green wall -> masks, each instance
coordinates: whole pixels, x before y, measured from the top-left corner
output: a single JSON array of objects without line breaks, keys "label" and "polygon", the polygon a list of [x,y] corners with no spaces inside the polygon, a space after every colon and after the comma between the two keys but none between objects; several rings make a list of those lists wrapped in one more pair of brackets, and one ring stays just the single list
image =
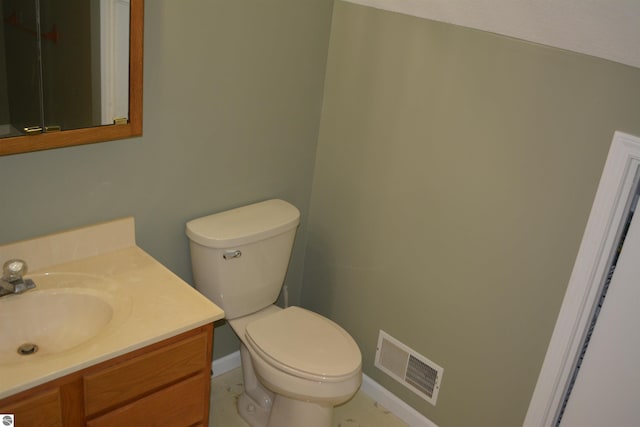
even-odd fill
[{"label": "green wall", "polygon": [[[355,337],[363,352],[365,372],[442,427],[501,427],[522,425],[573,265],[614,130],[640,134],[640,69],[479,31],[337,1],[334,10],[305,256],[303,304],[339,322]],[[435,407],[415,396],[373,366],[378,329],[386,331],[444,368],[442,387]]]},{"label": "green wall", "polygon": [[[281,197],[300,207],[305,218],[310,195],[332,5],[332,0],[275,0],[268,2],[248,1],[153,0],[145,3],[144,136],[140,138],[33,153],[0,157],[0,244],[129,215],[135,216],[138,244],[185,280],[192,282],[187,239],[184,232],[185,221],[210,213],[273,197]],[[291,302],[299,302],[304,247],[298,237],[288,279]],[[216,329],[215,357],[237,350],[237,342],[226,325]],[[301,237],[306,227],[304,222],[300,230]]]}]

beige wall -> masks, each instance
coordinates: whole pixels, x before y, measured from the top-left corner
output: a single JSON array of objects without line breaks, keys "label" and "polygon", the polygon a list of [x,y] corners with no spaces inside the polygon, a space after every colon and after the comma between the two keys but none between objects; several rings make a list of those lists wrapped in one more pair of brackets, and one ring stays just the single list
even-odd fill
[{"label": "beige wall", "polygon": [[[135,215],[138,244],[183,278],[191,282],[188,241],[184,233],[185,221],[202,215],[272,197],[284,198],[300,207],[305,215],[310,193],[332,5],[331,0],[276,0],[268,2],[248,1],[154,0],[145,2],[144,137],[42,152],[0,157],[0,242],[3,243],[128,215]],[[295,247],[289,281],[292,302],[299,301],[302,266],[302,245],[298,242]],[[237,343],[226,327],[216,329],[215,357],[237,350]]]},{"label": "beige wall", "polygon": [[[338,321],[355,337],[363,352],[365,372],[442,427],[521,426],[569,278],[614,129],[640,135],[640,69],[474,30],[368,8],[338,1],[334,10],[305,259],[303,304]],[[444,368],[442,388],[435,408],[413,395],[372,366],[379,328],[391,334]]]}]

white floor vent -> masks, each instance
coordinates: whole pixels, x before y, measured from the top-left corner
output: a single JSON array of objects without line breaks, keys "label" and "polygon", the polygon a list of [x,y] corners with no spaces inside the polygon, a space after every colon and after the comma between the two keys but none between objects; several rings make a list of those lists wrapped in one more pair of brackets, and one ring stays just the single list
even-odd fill
[{"label": "white floor vent", "polygon": [[380,331],[374,365],[401,383],[418,395],[435,406],[443,374],[443,368],[413,350],[381,330]]}]

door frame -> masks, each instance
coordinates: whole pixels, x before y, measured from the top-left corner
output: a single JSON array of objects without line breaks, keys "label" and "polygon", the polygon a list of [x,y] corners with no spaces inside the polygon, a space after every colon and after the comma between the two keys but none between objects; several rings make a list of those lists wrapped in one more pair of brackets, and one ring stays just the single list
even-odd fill
[{"label": "door frame", "polygon": [[599,185],[561,308],[527,413],[523,427],[541,427],[553,426],[571,376],[604,281],[621,226],[626,215],[627,206],[634,191],[633,185],[640,170],[640,138],[620,132],[615,132]]}]

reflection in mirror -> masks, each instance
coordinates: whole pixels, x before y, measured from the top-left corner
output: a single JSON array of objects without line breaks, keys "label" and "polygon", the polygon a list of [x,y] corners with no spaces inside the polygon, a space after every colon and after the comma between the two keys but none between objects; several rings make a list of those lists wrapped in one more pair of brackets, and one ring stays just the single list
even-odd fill
[{"label": "reflection in mirror", "polygon": [[73,0],[56,1],[50,0],[3,0],[1,9],[4,54],[0,58],[5,78],[0,84],[5,86],[1,120],[4,132],[0,136],[15,136],[27,132],[81,128],[113,123],[114,119],[128,119],[129,0],[105,0],[101,1]]},{"label": "reflection in mirror", "polygon": [[141,134],[143,0],[1,0],[0,17],[0,138],[0,155],[135,136]]}]

